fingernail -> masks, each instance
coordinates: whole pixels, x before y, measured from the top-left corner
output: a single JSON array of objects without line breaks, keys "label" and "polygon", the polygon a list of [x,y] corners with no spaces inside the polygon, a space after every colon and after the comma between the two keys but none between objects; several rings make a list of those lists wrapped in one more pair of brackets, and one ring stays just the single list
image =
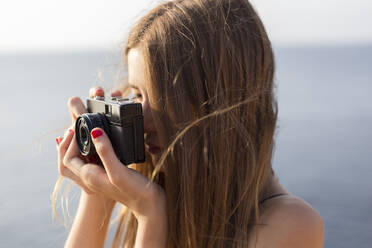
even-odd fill
[{"label": "fingernail", "polygon": [[69,132],[72,133],[74,133],[74,130],[70,128],[69,127]]},{"label": "fingernail", "polygon": [[56,141],[57,145],[59,145],[59,138],[57,136]]},{"label": "fingernail", "polygon": [[94,129],[96,130],[92,130],[91,133],[91,134],[94,139],[102,135],[104,133],[99,129]]},{"label": "fingernail", "polygon": [[99,96],[104,97],[104,90],[101,88],[97,88],[95,92],[95,96]]}]

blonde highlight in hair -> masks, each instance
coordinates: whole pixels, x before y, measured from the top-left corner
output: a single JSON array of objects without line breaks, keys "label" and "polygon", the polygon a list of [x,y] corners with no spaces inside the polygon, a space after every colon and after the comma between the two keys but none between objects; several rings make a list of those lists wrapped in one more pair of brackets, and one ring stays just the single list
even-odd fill
[{"label": "blonde highlight in hair", "polygon": [[260,19],[248,1],[240,0],[215,0],[183,1],[179,0],[165,3],[157,7],[140,20],[131,32],[124,52],[126,57],[131,49],[139,49],[145,61],[148,76],[147,89],[161,146],[166,148],[152,174],[152,178],[162,170],[169,212],[169,247],[238,247],[247,246],[252,228],[258,224],[259,214],[258,200],[272,171],[271,164],[277,116],[277,106],[273,91],[274,59],[271,45]]}]

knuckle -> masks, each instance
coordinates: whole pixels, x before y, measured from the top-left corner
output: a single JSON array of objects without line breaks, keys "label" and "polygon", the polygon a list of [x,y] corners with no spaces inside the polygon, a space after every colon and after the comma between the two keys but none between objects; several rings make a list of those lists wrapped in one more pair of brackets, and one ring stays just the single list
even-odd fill
[{"label": "knuckle", "polygon": [[69,158],[65,156],[62,161],[63,165],[67,168],[68,168],[70,163],[70,159]]},{"label": "knuckle", "polygon": [[101,154],[105,154],[109,152],[109,147],[107,145],[103,144],[95,144],[95,147],[98,153]]},{"label": "knuckle", "polygon": [[91,167],[86,166],[82,168],[81,173],[81,177],[85,185],[87,185],[89,188],[95,186],[97,181],[96,178],[96,173],[94,172],[95,170]]},{"label": "knuckle", "polygon": [[114,174],[110,176],[109,179],[112,184],[116,186],[119,186],[121,182],[122,178],[119,176],[115,174]]},{"label": "knuckle", "polygon": [[94,193],[94,192],[86,188],[82,189],[84,190],[86,194],[91,195],[95,194]]},{"label": "knuckle", "polygon": [[58,170],[59,174],[65,177],[67,177],[68,173],[68,169],[63,165],[61,163],[58,167]]},{"label": "knuckle", "polygon": [[94,86],[90,88],[89,93],[90,97],[93,97],[97,95],[95,94],[104,94],[104,91],[102,87],[98,86]]}]

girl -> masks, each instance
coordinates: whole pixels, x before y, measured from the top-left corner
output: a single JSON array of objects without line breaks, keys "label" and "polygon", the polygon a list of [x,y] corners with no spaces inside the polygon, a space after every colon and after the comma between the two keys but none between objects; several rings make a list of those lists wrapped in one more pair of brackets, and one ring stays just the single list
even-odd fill
[{"label": "girl", "polygon": [[[318,213],[303,200],[289,193],[279,182],[272,169],[272,158],[278,109],[274,94],[274,59],[270,42],[260,19],[248,0],[176,0],[159,5],[138,21],[131,31],[122,55],[128,66],[128,81],[122,90],[113,95],[134,95],[143,108],[147,161],[142,164],[122,165],[116,157],[109,139],[103,130],[98,128],[92,130],[91,135],[103,167],[80,158],[75,140],[73,128],[66,132],[64,138],[58,137],[58,165],[61,176],[70,178],[82,188],[81,198],[74,222],[66,243],[66,247],[103,247],[108,224],[115,202],[123,205],[113,247],[188,247],[192,248],[217,247],[323,247],[323,223]],[[81,100],[75,96],[68,101],[73,121],[86,110]],[[105,94],[101,88],[95,86],[90,93],[91,97]]]}]

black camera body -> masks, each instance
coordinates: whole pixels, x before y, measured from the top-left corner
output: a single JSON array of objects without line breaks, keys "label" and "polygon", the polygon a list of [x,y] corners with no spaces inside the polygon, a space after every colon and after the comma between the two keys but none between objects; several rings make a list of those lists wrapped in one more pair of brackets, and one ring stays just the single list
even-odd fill
[{"label": "black camera body", "polygon": [[102,97],[97,97],[93,99],[89,98],[87,100],[87,107],[88,113],[82,115],[77,118],[75,126],[76,139],[80,152],[83,156],[91,156],[97,154],[90,134],[92,130],[97,127],[102,128],[108,136],[112,144],[114,150],[118,158],[124,165],[128,165],[132,163],[140,163],[145,161],[144,132],[144,127],[142,109],[142,105],[131,100],[132,99],[117,97],[112,97],[107,101]]}]

